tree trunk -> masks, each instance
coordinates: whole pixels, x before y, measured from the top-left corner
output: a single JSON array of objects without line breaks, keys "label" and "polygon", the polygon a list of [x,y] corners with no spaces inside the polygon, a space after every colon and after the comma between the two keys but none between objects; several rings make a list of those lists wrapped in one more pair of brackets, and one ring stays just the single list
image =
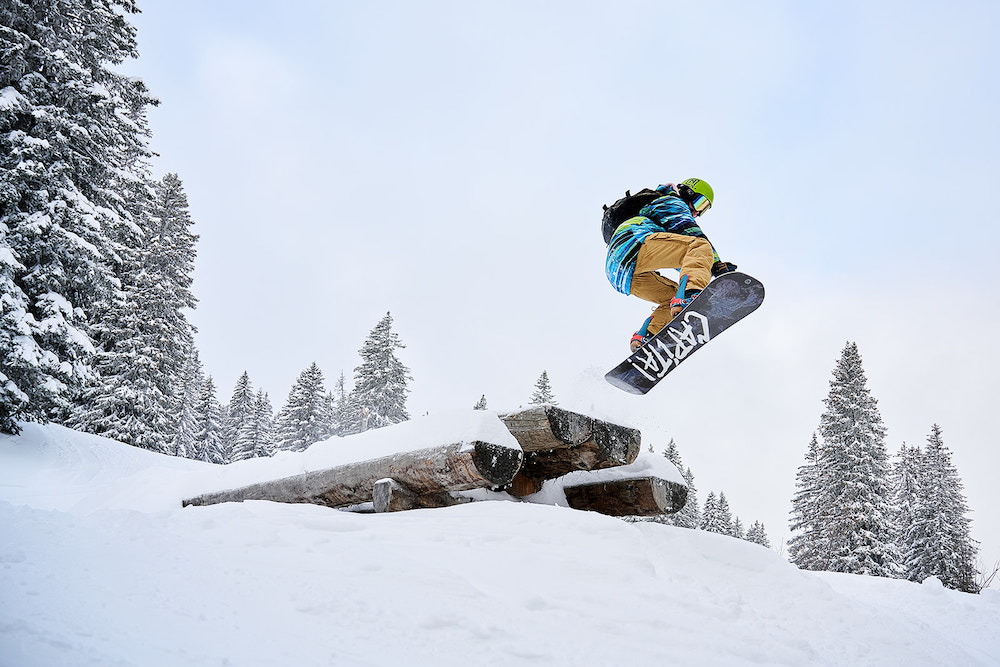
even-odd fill
[{"label": "tree trunk", "polygon": [[338,508],[372,501],[375,483],[389,477],[418,497],[479,488],[502,487],[510,483],[520,468],[523,456],[522,451],[478,441],[469,445],[462,443],[409,452],[403,452],[386,457],[303,474],[226,491],[206,494],[183,501],[183,505],[205,505],[231,501],[264,500],[292,503],[313,503]]},{"label": "tree trunk", "polygon": [[538,490],[541,481],[557,478],[576,470],[592,470],[631,464],[640,452],[641,435],[638,430],[610,423],[552,406],[538,406],[524,411],[501,416],[502,420],[520,444],[525,454],[521,470],[517,487],[511,490],[514,495],[528,489]]},{"label": "tree trunk", "polygon": [[687,486],[654,477],[644,477],[585,484],[564,488],[566,497],[570,508],[593,511],[613,516],[649,516],[676,513],[682,509],[687,499]]}]

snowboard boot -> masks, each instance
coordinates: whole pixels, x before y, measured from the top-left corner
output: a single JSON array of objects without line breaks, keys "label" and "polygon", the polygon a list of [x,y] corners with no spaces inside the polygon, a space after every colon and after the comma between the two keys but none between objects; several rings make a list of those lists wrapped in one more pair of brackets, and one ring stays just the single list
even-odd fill
[{"label": "snowboard boot", "polygon": [[645,320],[639,330],[634,333],[630,342],[630,348],[633,353],[639,349],[651,336],[648,329],[652,316],[651,316]]},{"label": "snowboard boot", "polygon": [[672,318],[677,316],[681,312],[691,303],[701,290],[686,290],[688,278],[688,274],[683,274],[680,279],[675,297],[670,300],[670,313]]},{"label": "snowboard boot", "polygon": [[633,353],[637,351],[648,339],[648,337],[642,335],[638,332],[634,333],[630,342],[630,349]]}]

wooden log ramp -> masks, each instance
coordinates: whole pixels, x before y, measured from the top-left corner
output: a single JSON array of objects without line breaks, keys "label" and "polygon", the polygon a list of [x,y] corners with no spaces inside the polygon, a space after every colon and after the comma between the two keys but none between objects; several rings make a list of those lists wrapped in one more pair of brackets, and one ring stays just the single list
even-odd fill
[{"label": "wooden log ramp", "polygon": [[[596,471],[632,464],[640,453],[641,435],[637,430],[545,404],[499,417],[520,445],[520,450],[486,442],[458,443],[392,455],[204,495],[182,501],[184,506],[255,500],[319,504],[335,508],[370,508],[377,512],[442,507],[470,501],[461,492],[479,489],[502,491],[521,498],[537,493],[545,481],[557,479],[576,471]],[[590,482],[585,479],[564,488],[569,507],[612,515],[652,515],[676,512],[682,508],[688,491],[683,485],[646,475]]]},{"label": "wooden log ramp", "polygon": [[[411,507],[439,507],[446,503],[444,496],[452,492],[505,486],[512,481],[522,463],[523,451],[481,441],[470,443],[457,443],[445,446],[400,453],[368,461],[358,462],[219,492],[206,494],[182,501],[184,506],[262,500],[291,503],[311,503],[340,508],[373,502],[376,483],[385,479],[394,480],[399,489],[391,489],[387,496],[414,497]],[[402,507],[403,500],[397,500],[395,505],[388,501],[385,507]]]}]

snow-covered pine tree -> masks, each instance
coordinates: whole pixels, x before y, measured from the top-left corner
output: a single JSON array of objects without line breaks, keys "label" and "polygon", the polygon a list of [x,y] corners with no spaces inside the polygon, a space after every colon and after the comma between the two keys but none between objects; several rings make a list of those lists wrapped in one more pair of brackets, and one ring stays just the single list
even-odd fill
[{"label": "snow-covered pine tree", "polygon": [[111,301],[92,330],[99,345],[93,357],[93,367],[98,375],[80,392],[72,416],[65,422],[71,427],[146,449],[167,453],[173,425],[171,410],[174,406],[173,390],[163,370],[167,362],[159,345],[161,339],[159,323],[151,315],[151,298],[155,290],[153,276],[143,272],[134,251],[127,251],[134,261],[128,260],[129,267],[123,275],[123,288]]},{"label": "snow-covered pine tree", "polygon": [[258,435],[256,439],[257,445],[254,456],[273,456],[277,450],[274,433],[274,415],[273,408],[267,393],[262,390],[258,394],[258,398],[255,410],[255,421],[257,425]]},{"label": "snow-covered pine tree", "polygon": [[[665,449],[662,450],[662,455],[666,458],[676,467],[681,471],[681,456],[674,440],[672,438]],[[675,514],[667,514],[655,516],[651,520],[655,522],[667,525],[679,525],[682,519],[679,512]],[[648,448],[649,454],[655,454],[655,450],[651,442]]]},{"label": "snow-covered pine tree", "polygon": [[686,502],[684,508],[677,514],[678,520],[675,525],[682,527],[693,529],[698,528],[702,520],[702,514],[699,508],[697,496],[697,490],[694,476],[690,467],[688,467],[682,473],[688,488],[688,492]]},{"label": "snow-covered pine tree", "polygon": [[978,592],[975,558],[978,548],[970,533],[970,520],[967,516],[969,511],[959,475],[951,460],[951,452],[943,441],[940,427],[934,423],[925,450],[920,458],[918,485],[919,497],[913,521],[907,533],[904,564],[906,577],[916,582],[935,575],[947,587],[967,592]]},{"label": "snow-covered pine tree", "polygon": [[96,314],[92,329],[98,345],[94,363],[98,378],[83,391],[70,424],[76,428],[156,451],[169,451],[175,425],[171,417],[176,405],[175,391],[181,384],[186,351],[193,345],[194,329],[183,311],[194,308],[196,301],[190,289],[196,237],[191,232],[186,199],[179,179],[171,174],[147,188],[131,187],[130,208],[136,224],[130,231],[119,236],[119,260],[117,272],[121,288]]},{"label": "snow-covered pine tree", "polygon": [[824,545],[822,539],[821,524],[822,509],[820,505],[820,446],[816,433],[814,433],[807,450],[804,464],[800,466],[796,475],[796,492],[793,498],[790,525],[793,535],[788,542],[788,551],[790,560],[801,569],[814,570],[825,570],[828,562]]},{"label": "snow-covered pine tree", "polygon": [[203,383],[196,411],[197,423],[197,429],[195,439],[197,450],[195,458],[207,462],[224,465],[227,461],[227,453],[224,449],[223,444],[222,432],[224,420],[224,413],[218,400],[214,381],[212,377],[208,376]]},{"label": "snow-covered pine tree", "polygon": [[731,535],[738,539],[745,539],[746,532],[739,517],[735,516],[732,522],[732,530]]},{"label": "snow-covered pine tree", "polygon": [[710,491],[705,501],[702,512],[702,520],[699,529],[711,532],[722,532],[719,522],[718,505],[717,497],[714,491]]},{"label": "snow-covered pine tree", "polygon": [[750,542],[762,545],[763,546],[769,548],[771,547],[764,525],[756,520],[748,531],[744,539]]},{"label": "snow-covered pine tree", "polygon": [[719,530],[715,531],[727,535],[733,535],[733,519],[727,498],[723,492],[720,491],[716,507],[717,518],[715,523],[719,526]]},{"label": "snow-covered pine tree", "polygon": [[408,385],[412,380],[409,369],[396,357],[396,348],[405,348],[398,335],[392,331],[393,320],[389,312],[371,331],[359,352],[363,362],[354,370],[354,387],[351,400],[356,421],[349,431],[354,433],[386,426],[409,420],[406,404],[407,396],[409,392]]},{"label": "snow-covered pine tree", "polygon": [[238,438],[241,448],[245,448],[250,454],[248,458],[273,456],[276,450],[274,438],[274,423],[272,406],[266,392],[259,390],[253,399],[251,412],[249,418],[244,423]]},{"label": "snow-covered pine tree", "polygon": [[353,409],[351,395],[346,388],[345,374],[341,370],[333,394],[333,413],[331,427],[333,435],[344,436],[350,433],[352,424],[358,423],[360,419],[354,416],[357,411]]},{"label": "snow-covered pine tree", "polygon": [[196,410],[205,379],[197,350],[192,342],[185,356],[185,363],[180,376],[180,382],[173,394],[174,401],[171,414],[172,426],[172,435],[166,453],[185,458],[196,458],[198,449],[196,442],[197,424]]},{"label": "snow-covered pine tree", "polygon": [[718,496],[711,491],[705,501],[700,528],[704,530],[730,536],[735,534],[734,522],[728,502],[724,492],[720,492]]},{"label": "snow-covered pine tree", "polygon": [[227,406],[226,413],[226,419],[223,430],[223,447],[229,454],[229,462],[241,461],[253,457],[256,445],[252,438],[253,430],[249,428],[253,415],[256,397],[247,372],[245,370],[237,381],[230,401]]},{"label": "snow-covered pine tree", "polygon": [[473,409],[483,411],[487,410],[487,402],[484,394],[474,406]]},{"label": "snow-covered pine tree", "polygon": [[824,444],[819,451],[818,506],[822,509],[815,529],[824,552],[825,570],[875,576],[894,577],[900,573],[900,556],[895,545],[895,531],[891,502],[892,493],[888,456],[884,441],[886,432],[876,401],[869,391],[857,344],[848,342],[834,370],[820,425],[820,436]]},{"label": "snow-covered pine tree", "polygon": [[892,481],[894,492],[894,506],[896,514],[897,538],[897,548],[903,557],[904,577],[908,577],[905,571],[907,547],[911,531],[916,523],[920,497],[920,474],[922,454],[918,446],[909,446],[904,442],[898,453],[898,459],[892,467]]},{"label": "snow-covered pine tree", "polygon": [[664,516],[659,522],[680,527],[695,529],[701,525],[701,517],[698,508],[697,493],[694,483],[694,477],[690,468],[684,469],[681,455],[675,440],[672,438],[663,452],[663,456],[669,460],[681,473],[685,480],[688,490],[686,502],[682,510],[678,513]]},{"label": "snow-covered pine tree", "polygon": [[156,325],[154,329],[160,336],[159,345],[162,361],[159,371],[170,389],[176,385],[182,374],[187,352],[194,344],[195,327],[188,319],[187,312],[196,309],[197,301],[192,290],[198,236],[192,232],[193,222],[190,216],[187,196],[179,177],[171,172],[152,184],[153,197],[147,215],[140,218],[143,234],[143,269],[155,283],[149,308],[151,317],[155,318]]},{"label": "snow-covered pine tree", "polygon": [[88,315],[114,299],[116,284],[112,265],[118,253],[114,238],[132,222],[124,198],[116,191],[135,164],[149,157],[145,108],[155,102],[140,79],[120,75],[110,68],[136,55],[135,29],[125,18],[138,10],[132,0],[95,3],[82,0],[50,0],[46,2],[7,2],[0,9],[0,199],[0,432],[16,433],[18,419],[41,420],[66,417],[70,398],[91,375],[90,358],[94,351]]},{"label": "snow-covered pine tree", "polygon": [[333,391],[328,391],[324,396],[324,401],[325,421],[327,429],[327,438],[338,434],[337,418],[338,414],[337,400]]},{"label": "snow-covered pine tree", "polygon": [[678,447],[674,439],[671,438],[667,446],[662,453],[664,457],[668,459],[672,464],[680,470],[683,468],[682,458]]},{"label": "snow-covered pine tree", "polygon": [[331,415],[324,385],[324,376],[315,361],[301,373],[290,391],[287,402],[278,414],[275,424],[276,435],[275,439],[277,448],[283,450],[302,451],[314,443],[327,439],[332,435]]},{"label": "snow-covered pine tree", "polygon": [[550,404],[554,405],[558,404],[553,394],[547,371],[543,370],[535,385],[535,389],[528,402],[533,405]]}]

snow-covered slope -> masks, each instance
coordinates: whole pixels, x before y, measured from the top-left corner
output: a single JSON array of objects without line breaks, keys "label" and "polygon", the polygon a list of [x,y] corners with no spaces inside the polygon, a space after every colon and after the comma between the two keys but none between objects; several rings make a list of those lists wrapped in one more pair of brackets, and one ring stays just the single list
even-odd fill
[{"label": "snow-covered slope", "polygon": [[[487,502],[385,515],[357,515],[315,506],[252,502],[180,509],[181,497],[329,464],[365,440],[332,441],[298,454],[222,468],[158,455],[58,427],[27,425],[21,437],[0,439],[0,666],[125,665],[617,665],[654,661],[688,665],[1000,665],[1000,593],[969,596],[926,584],[799,571],[770,550],[726,537],[653,524],[636,524],[559,507],[509,502]],[[454,417],[454,433],[480,432],[485,427]],[[410,436],[429,428],[436,439],[443,432],[441,422],[410,425]],[[388,446],[384,433],[368,436],[371,448]]]}]

